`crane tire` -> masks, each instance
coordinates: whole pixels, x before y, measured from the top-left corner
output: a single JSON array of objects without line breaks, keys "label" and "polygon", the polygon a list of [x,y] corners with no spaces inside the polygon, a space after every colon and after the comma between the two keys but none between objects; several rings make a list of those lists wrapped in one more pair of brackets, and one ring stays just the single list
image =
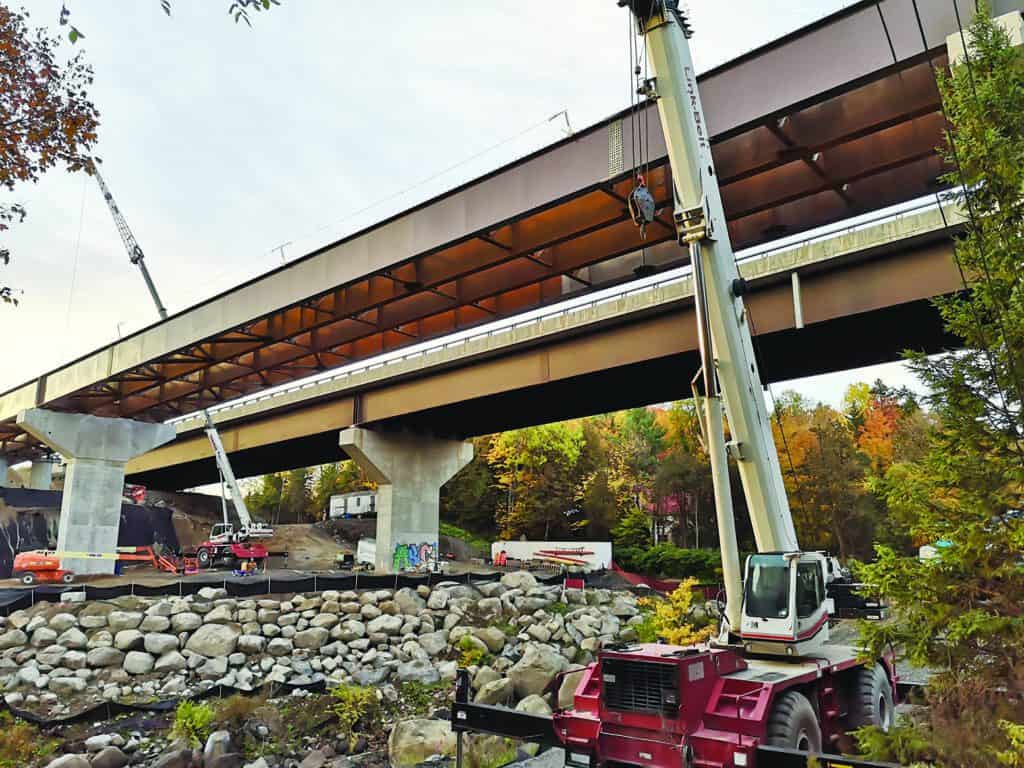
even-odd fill
[{"label": "crane tire", "polygon": [[36,583],[36,577],[35,573],[31,572],[25,572],[20,575],[21,583],[25,585],[30,586]]},{"label": "crane tire", "polygon": [[783,693],[777,698],[772,707],[767,726],[767,741],[769,745],[817,753],[821,753],[822,743],[821,730],[816,713],[808,699],[800,692],[791,690]]},{"label": "crane tire", "polygon": [[213,556],[211,550],[205,547],[204,547],[197,550],[197,561],[200,568],[207,568],[211,567],[213,560]]},{"label": "crane tire", "polygon": [[889,731],[893,724],[894,716],[894,705],[892,687],[885,670],[879,662],[873,665],[860,667],[856,671],[850,695],[848,725],[850,730],[868,726],[875,726],[885,732]]},{"label": "crane tire", "polygon": [[65,584],[70,584],[74,582],[74,574],[69,572],[70,573],[64,573],[61,577],[61,581]]}]

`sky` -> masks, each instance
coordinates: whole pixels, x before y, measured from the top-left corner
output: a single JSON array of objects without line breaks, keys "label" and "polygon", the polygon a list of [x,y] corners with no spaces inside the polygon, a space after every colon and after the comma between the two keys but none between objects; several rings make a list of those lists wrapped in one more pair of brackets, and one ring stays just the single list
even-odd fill
[{"label": "sky", "polygon": [[[252,29],[228,19],[228,0],[174,0],[172,17],[165,17],[157,0],[64,0],[84,38],[78,44],[95,70],[92,98],[101,114],[98,154],[107,183],[140,243],[164,303],[172,313],[521,156],[563,137],[564,118],[548,119],[565,109],[574,128],[584,127],[629,104],[627,13],[611,0],[433,0],[395,5],[335,0],[283,0],[280,7],[254,17]],[[153,322],[156,315],[139,274],[130,264],[94,178],[54,170],[35,185],[21,185],[9,198],[27,206],[29,217],[4,240],[13,253],[2,280],[20,291],[18,309],[0,308],[5,364],[0,367],[0,392]],[[688,5],[696,33],[692,43],[698,70],[705,70],[845,6],[840,0],[691,0]],[[774,385],[836,405],[850,382],[880,378],[893,385],[920,386],[901,363]],[[25,0],[34,24],[56,28],[61,0]]]}]

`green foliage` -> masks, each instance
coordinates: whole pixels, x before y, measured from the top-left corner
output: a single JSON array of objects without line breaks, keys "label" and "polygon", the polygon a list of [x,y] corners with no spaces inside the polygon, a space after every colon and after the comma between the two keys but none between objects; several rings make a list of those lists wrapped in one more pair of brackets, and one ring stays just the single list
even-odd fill
[{"label": "green foliage", "polygon": [[439,534],[445,536],[463,541],[467,544],[479,554],[489,554],[491,547],[490,541],[478,535],[450,523],[441,522],[439,525]]},{"label": "green foliage", "polygon": [[421,716],[429,713],[438,703],[438,697],[440,693],[449,691],[451,683],[443,681],[431,684],[426,684],[416,681],[408,681],[399,684],[397,689],[398,695],[396,710],[401,712],[403,716]]},{"label": "green foliage", "polygon": [[200,746],[205,742],[211,731],[216,717],[216,712],[211,704],[204,702],[198,702],[188,699],[183,699],[175,710],[175,715],[171,730],[172,735],[185,739],[194,746]]},{"label": "green foliage", "polygon": [[[691,615],[697,582],[693,578],[685,580],[671,593],[664,598],[642,598],[642,607],[647,613],[644,618],[643,637],[649,637],[653,634],[654,638],[675,645],[685,646],[698,644],[707,640],[715,630],[706,618],[698,620]],[[643,640],[648,643],[653,640]]]},{"label": "green foliage", "polygon": [[339,685],[330,691],[333,701],[331,709],[338,719],[341,733],[348,736],[353,741],[359,727],[367,728],[379,717],[380,707],[379,700],[375,689],[351,685]]},{"label": "green foliage", "polygon": [[458,644],[459,658],[459,666],[463,668],[467,668],[471,666],[479,666],[488,662],[491,658],[486,649],[481,647],[475,643],[470,635],[466,635],[461,638]]},{"label": "green foliage", "polygon": [[58,740],[44,736],[36,726],[16,718],[6,711],[0,711],[0,768],[20,768],[31,765],[44,764],[51,755],[57,750]]},{"label": "green foliage", "polygon": [[503,433],[494,439],[487,458],[495,473],[498,487],[505,493],[506,504],[498,509],[497,518],[504,538],[517,538],[521,535],[540,540],[562,537],[572,533],[570,515],[576,507],[579,484],[578,466],[584,443],[581,429],[572,423],[557,423]]},{"label": "green foliage", "polygon": [[641,605],[641,613],[642,621],[634,626],[634,630],[637,634],[638,641],[644,643],[654,643],[658,641],[658,626],[653,608],[646,600]]},{"label": "green foliage", "polygon": [[891,644],[904,648],[912,662],[941,670],[929,681],[927,718],[917,725],[941,763],[952,766],[1002,765],[1013,746],[1014,731],[998,724],[1024,722],[1024,616],[1019,607],[1024,588],[1024,520],[1016,511],[1024,506],[1024,305],[1019,273],[1024,259],[1024,210],[1020,201],[1024,180],[1024,63],[1003,30],[992,22],[983,6],[966,35],[972,41],[969,59],[939,79],[950,128],[945,155],[953,170],[943,180],[963,189],[952,197],[969,214],[963,237],[956,240],[956,256],[971,290],[935,301],[948,331],[963,340],[965,350],[933,357],[910,355],[911,367],[932,393],[925,399],[937,422],[923,456],[893,464],[873,486],[917,544],[949,541],[937,558],[924,562],[884,545],[878,547],[876,561],[859,569],[860,578],[876,587],[893,605],[893,621],[862,628],[862,641],[871,654]]},{"label": "green foliage", "polygon": [[641,549],[651,546],[653,542],[650,517],[638,508],[633,508],[626,513],[611,532],[612,540],[616,548],[636,548]]},{"label": "green foliage", "polygon": [[866,726],[855,731],[854,735],[861,753],[873,760],[892,762],[902,765],[908,765],[931,758],[931,751],[929,745],[919,729],[911,725],[895,724],[887,733],[875,726]]}]

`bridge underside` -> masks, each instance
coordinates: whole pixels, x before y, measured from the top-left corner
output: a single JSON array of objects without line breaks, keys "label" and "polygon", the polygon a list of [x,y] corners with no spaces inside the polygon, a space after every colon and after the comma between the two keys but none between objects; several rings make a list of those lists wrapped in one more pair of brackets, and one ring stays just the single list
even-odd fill
[{"label": "bridge underside", "polygon": [[[696,352],[690,351],[652,358],[591,373],[484,396],[376,422],[367,426],[463,438],[689,397],[689,383],[698,366]],[[904,350],[911,349],[932,353],[956,347],[956,339],[945,333],[937,311],[929,301],[922,300],[872,312],[843,317],[796,330],[792,328],[758,336],[756,346],[763,377],[769,383],[897,360]],[[338,428],[317,431],[316,416],[295,414],[292,418],[309,421],[311,433],[283,441],[233,452],[230,457],[238,476],[249,476],[347,459],[338,446]],[[216,467],[206,458],[129,475],[129,481],[160,489],[179,489],[216,481]],[[659,319],[682,323],[690,319],[688,311],[685,319],[678,312]]]},{"label": "bridge underside", "polygon": [[[0,451],[13,459],[37,454],[39,445],[13,422],[19,410],[36,407],[157,422],[356,361],[632,278],[637,268],[668,267],[684,255],[672,244],[671,177],[656,116],[650,115],[650,167],[646,178],[660,209],[645,241],[631,222],[624,202],[634,181],[627,148],[643,122],[621,113],[528,157],[285,266],[0,395]],[[921,9],[924,44],[909,0],[863,1],[702,76],[701,87],[731,238],[740,249],[937,191],[944,165],[935,148],[942,143],[943,118],[931,68],[946,66],[945,36],[956,30],[952,3],[926,3]],[[974,13],[972,0],[956,0],[965,21]]]}]

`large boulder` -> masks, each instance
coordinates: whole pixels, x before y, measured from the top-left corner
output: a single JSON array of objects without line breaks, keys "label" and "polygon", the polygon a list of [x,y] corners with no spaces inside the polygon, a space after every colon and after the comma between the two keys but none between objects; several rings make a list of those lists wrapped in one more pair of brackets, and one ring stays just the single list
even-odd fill
[{"label": "large boulder", "polygon": [[447,648],[448,642],[448,632],[444,629],[433,632],[424,633],[418,637],[418,642],[425,652],[431,656],[436,656],[440,654]]},{"label": "large boulder", "polygon": [[389,759],[392,768],[414,768],[434,755],[454,757],[456,749],[456,738],[447,720],[411,719],[397,722],[390,733],[388,744]]},{"label": "large boulder", "polygon": [[90,768],[90,761],[86,756],[75,754],[66,754],[56,758],[47,764],[46,768]]},{"label": "large boulder", "polygon": [[490,705],[495,705],[508,702],[513,698],[515,691],[512,681],[508,678],[500,678],[490,681],[481,687],[474,698],[475,703]]},{"label": "large boulder", "polygon": [[500,629],[496,627],[483,627],[472,630],[474,635],[486,645],[489,652],[495,654],[500,653],[504,648],[506,641],[505,633]]},{"label": "large boulder", "polygon": [[414,659],[407,662],[400,664],[397,669],[397,677],[400,682],[418,682],[426,685],[437,683],[440,679],[440,675],[436,669],[429,661],[422,659]]},{"label": "large boulder", "polygon": [[0,650],[23,646],[28,643],[28,638],[24,631],[20,629],[13,629],[0,634]]},{"label": "large boulder", "polygon": [[234,652],[241,632],[238,627],[228,624],[204,624],[189,638],[185,646],[187,650],[208,657],[226,656]]},{"label": "large boulder", "polygon": [[426,607],[426,601],[418,595],[416,591],[407,587],[398,590],[395,594],[393,599],[401,613],[406,614],[416,615]]},{"label": "large boulder", "polygon": [[146,634],[144,641],[144,647],[147,652],[159,657],[173,650],[177,650],[179,644],[177,636],[169,634],[159,633]]},{"label": "large boulder", "polygon": [[87,666],[95,668],[116,667],[121,666],[124,660],[125,656],[124,652],[110,647],[99,647],[91,650],[87,653],[86,660]]},{"label": "large boulder", "polygon": [[384,614],[372,620],[366,625],[366,629],[370,634],[379,633],[390,635],[394,635],[399,633],[404,622],[401,616]]},{"label": "large boulder", "polygon": [[536,587],[538,583],[535,577],[527,571],[517,571],[504,574],[501,578],[501,584],[508,589],[521,589],[525,591]]},{"label": "large boulder", "polygon": [[558,673],[564,671],[569,664],[564,656],[544,646],[534,645],[528,645],[523,656],[509,671],[509,676],[512,680],[515,687],[517,697],[523,698],[532,694],[543,694]]},{"label": "large boulder", "polygon": [[[552,711],[545,699],[538,695],[530,695],[520,701],[515,708],[516,711],[546,717],[551,715]],[[522,743],[518,748],[530,756],[535,756],[539,750],[539,745],[535,743]]]},{"label": "large boulder", "polygon": [[111,632],[115,634],[121,630],[137,629],[143,620],[143,614],[140,612],[126,611],[111,611],[107,617],[107,624]]},{"label": "large boulder", "polygon": [[568,673],[563,677],[558,693],[558,707],[561,709],[567,709],[573,707],[575,703],[574,696],[575,692],[581,681],[587,669],[580,669]]},{"label": "large boulder", "polygon": [[137,651],[130,651],[126,656],[124,662],[124,670],[130,674],[137,675],[147,674],[153,670],[155,662],[153,656],[148,653]]},{"label": "large boulder", "polygon": [[171,617],[171,627],[173,631],[177,633],[184,632],[192,632],[199,628],[203,623],[203,619],[199,614],[192,612],[182,612]]},{"label": "large boulder", "polygon": [[322,647],[328,639],[329,633],[327,629],[320,627],[310,627],[312,628],[297,632],[292,640],[296,648],[309,649],[318,649]]}]

